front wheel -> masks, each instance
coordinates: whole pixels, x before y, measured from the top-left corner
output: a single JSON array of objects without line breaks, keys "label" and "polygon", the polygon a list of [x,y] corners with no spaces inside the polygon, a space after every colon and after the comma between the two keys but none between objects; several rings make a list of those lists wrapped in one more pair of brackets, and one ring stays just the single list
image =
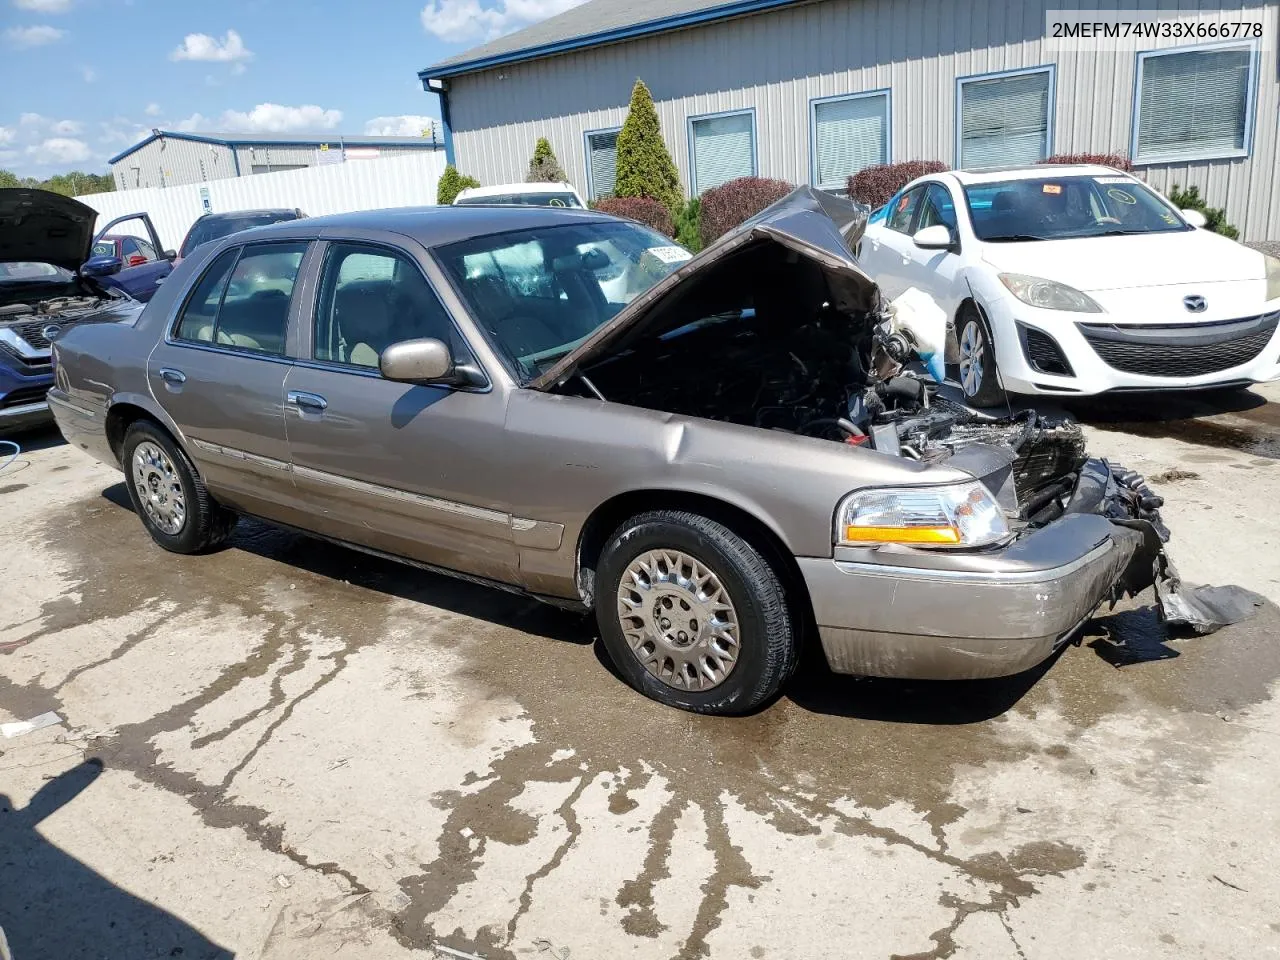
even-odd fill
[{"label": "front wheel", "polygon": [[713,714],[741,714],[757,708],[776,695],[795,667],[797,655],[795,629],[783,583],[777,572],[755,547],[723,524],[695,513],[659,510],[634,516],[617,529],[605,547],[597,571],[596,614],[603,642],[622,677],[636,689],[663,704],[695,712]]},{"label": "front wheel", "polygon": [[959,373],[960,385],[967,400],[976,406],[983,407],[993,406],[1004,401],[1006,396],[999,382],[993,341],[989,324],[976,306],[969,304],[962,309],[958,319]]}]

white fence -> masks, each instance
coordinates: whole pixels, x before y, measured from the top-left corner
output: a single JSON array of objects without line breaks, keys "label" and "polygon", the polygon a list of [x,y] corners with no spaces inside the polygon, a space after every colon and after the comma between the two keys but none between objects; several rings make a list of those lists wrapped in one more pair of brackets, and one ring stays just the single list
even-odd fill
[{"label": "white fence", "polygon": [[[417,151],[406,156],[359,160],[298,170],[245,176],[204,183],[93,194],[76,198],[99,212],[99,229],[116,216],[140,212],[149,213],[165,249],[176,249],[195,220],[204,213],[261,208],[299,208],[310,216],[361,210],[435,204],[438,181],[445,164],[443,151]],[[123,223],[124,233],[141,233]]]}]

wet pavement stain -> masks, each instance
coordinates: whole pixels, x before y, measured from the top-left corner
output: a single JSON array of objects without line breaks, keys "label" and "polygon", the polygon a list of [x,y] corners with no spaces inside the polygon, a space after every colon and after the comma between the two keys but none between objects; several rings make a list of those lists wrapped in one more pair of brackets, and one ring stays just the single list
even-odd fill
[{"label": "wet pavement stain", "polygon": [[[334,681],[354,655],[381,640],[398,603],[410,600],[423,618],[450,617],[467,624],[453,640],[467,664],[456,678],[474,688],[477,697],[506,696],[521,705],[535,732],[534,742],[509,749],[432,803],[447,813],[437,857],[398,883],[408,903],[384,921],[401,944],[421,949],[438,942],[493,958],[513,958],[518,922],[580,836],[576,804],[604,775],[610,778],[609,810],[620,817],[635,808],[634,795],[658,775],[670,792],[648,825],[648,849],[639,873],[613,892],[612,902],[624,911],[618,935],[654,939],[668,928],[656,910],[654,890],[671,872],[676,821],[692,806],[702,814],[713,867],[698,891],[696,918],[679,956],[705,956],[735,888],[756,892],[773,881],[735,845],[726,815],[725,795],[784,835],[805,835],[829,829],[916,854],[990,888],[988,900],[946,899],[952,921],[930,936],[932,950],[902,956],[947,957],[957,928],[974,911],[1002,913],[1037,892],[1036,878],[1072,871],[1084,863],[1083,851],[1052,839],[964,858],[948,853],[945,828],[966,812],[950,795],[957,767],[1022,760],[1037,754],[1070,763],[1070,759],[1001,732],[1001,717],[1012,709],[1030,718],[1051,700],[1077,730],[1142,701],[1177,711],[1210,712],[1260,702],[1280,673],[1279,614],[1269,606],[1250,622],[1211,637],[1173,644],[1177,658],[1110,668],[1091,649],[1073,650],[1018,678],[970,683],[915,683],[835,677],[811,657],[780,702],[752,717],[695,717],[658,706],[627,690],[605,666],[588,620],[515,597],[418,571],[246,521],[227,550],[207,557],[174,557],[154,548],[114,487],[107,500],[73,504],[45,523],[39,537],[65,563],[79,602],[67,596],[46,604],[25,643],[83,624],[138,611],[215,614],[226,607],[262,627],[261,643],[199,693],[142,722],[126,725],[90,746],[105,762],[187,798],[210,825],[240,829],[265,848],[292,857],[300,866],[340,877],[356,894],[369,889],[350,865],[313,862],[289,845],[270,811],[231,797],[232,782],[299,706]],[[564,835],[546,860],[526,877],[514,916],[475,935],[436,928],[432,918],[477,876],[489,845],[528,845],[540,824],[512,804],[530,782],[555,782],[570,788],[555,813]],[[156,737],[190,726],[195,715],[246,680],[271,675],[268,697],[223,727],[194,739],[194,748],[217,743],[262,717],[277,713],[253,745],[219,782],[205,782],[162,761]],[[1136,648],[1150,627],[1144,607],[1137,605],[1093,621],[1085,640]],[[931,845],[838,806],[846,797],[872,812],[899,801],[916,811],[933,841]],[[62,707],[57,690],[0,679],[0,704],[24,716]],[[99,659],[76,668],[61,686],[127,654],[156,630],[156,623],[129,634]],[[287,696],[283,681],[307,668],[319,673],[299,694]],[[334,638],[337,648],[318,653],[312,635]],[[284,610],[273,590],[295,582]]]}]

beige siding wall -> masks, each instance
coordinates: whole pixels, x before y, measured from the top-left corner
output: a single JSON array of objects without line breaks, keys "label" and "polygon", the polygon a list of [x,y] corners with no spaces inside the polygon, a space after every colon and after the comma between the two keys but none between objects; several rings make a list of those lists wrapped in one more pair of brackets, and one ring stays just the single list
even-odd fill
[{"label": "beige siding wall", "polygon": [[[1130,152],[1137,45],[1122,52],[1052,52],[1044,41],[1045,10],[1079,5],[1067,0],[824,0],[803,6],[454,78],[449,97],[458,167],[489,184],[522,179],[537,136],[547,136],[574,184],[585,190],[584,131],[621,125],[635,78],[643,78],[654,94],[665,138],[687,187],[689,180],[687,121],[692,115],[755,107],[759,174],[800,182],[810,181],[810,101],[815,98],[889,88],[891,92],[891,160],[934,159],[955,163],[955,78],[1047,64],[1057,67],[1053,152]],[[1271,0],[1182,0],[1181,8],[1265,10],[1269,23],[1259,68],[1252,154],[1250,158],[1143,167],[1144,174],[1156,187],[1197,184],[1214,205],[1226,204],[1230,218],[1249,239],[1280,238],[1280,154],[1277,147],[1280,94],[1276,49],[1280,4]],[[1102,1],[1088,6],[1121,9],[1157,7],[1149,0]],[[1144,41],[1142,49],[1183,45],[1175,41]]]},{"label": "beige siding wall", "polygon": [[111,166],[117,190],[124,190],[203,182],[236,176],[235,162],[231,148],[220,145],[170,139],[154,140]]},{"label": "beige siding wall", "polygon": [[[207,182],[236,176],[236,162],[238,158],[240,175],[249,176],[255,168],[268,166],[281,171],[315,164],[317,148],[313,146],[239,146],[234,149],[221,145],[166,138],[150,143],[111,166],[117,190],[124,190]],[[376,158],[384,159],[428,152],[420,148],[380,146],[350,148],[363,156],[351,158],[349,162],[357,163]],[[339,150],[339,142],[334,140],[332,150]]]}]

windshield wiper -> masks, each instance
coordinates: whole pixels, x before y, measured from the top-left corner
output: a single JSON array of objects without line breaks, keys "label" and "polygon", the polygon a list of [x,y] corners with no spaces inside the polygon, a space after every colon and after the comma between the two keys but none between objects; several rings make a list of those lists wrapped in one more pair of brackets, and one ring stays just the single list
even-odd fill
[{"label": "windshield wiper", "polygon": [[1050,239],[1042,236],[1026,234],[1009,234],[1007,235],[999,235],[983,238],[983,242],[1007,242],[1042,241]]}]

